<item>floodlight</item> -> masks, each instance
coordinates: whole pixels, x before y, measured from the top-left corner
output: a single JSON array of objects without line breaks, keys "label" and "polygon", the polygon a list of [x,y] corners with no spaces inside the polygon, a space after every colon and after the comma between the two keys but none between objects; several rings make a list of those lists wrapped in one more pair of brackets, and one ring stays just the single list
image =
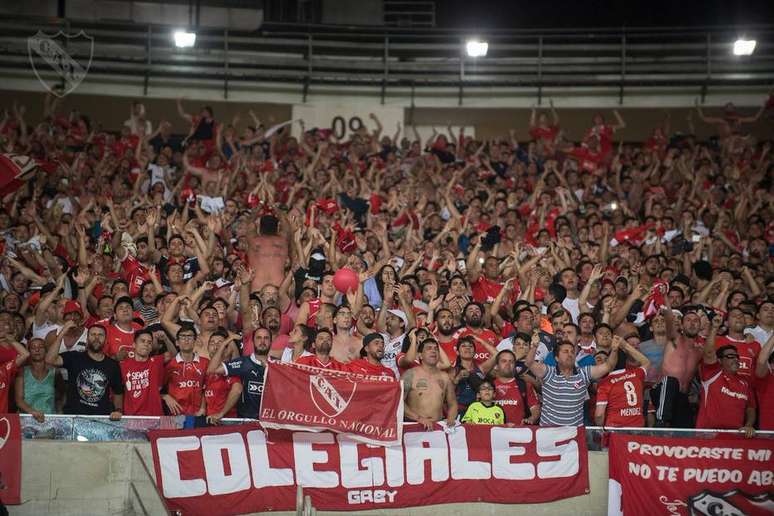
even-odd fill
[{"label": "floodlight", "polygon": [[174,31],[174,39],[176,47],[181,48],[189,48],[194,46],[196,39],[196,33],[182,30]]},{"label": "floodlight", "polygon": [[481,41],[476,39],[472,39],[467,41],[466,46],[467,55],[470,57],[481,57],[486,56],[488,48],[488,43],[485,41]]},{"label": "floodlight", "polygon": [[756,40],[740,38],[734,42],[733,49],[733,54],[739,56],[747,56],[752,55],[756,46]]}]

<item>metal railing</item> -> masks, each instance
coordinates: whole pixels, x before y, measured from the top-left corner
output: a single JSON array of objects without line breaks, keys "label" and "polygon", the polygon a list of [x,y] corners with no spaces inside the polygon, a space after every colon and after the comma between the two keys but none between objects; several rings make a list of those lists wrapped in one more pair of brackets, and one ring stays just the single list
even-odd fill
[{"label": "metal railing", "polygon": [[[185,416],[144,417],[136,416],[125,416],[119,421],[111,421],[108,416],[47,415],[44,423],[38,423],[31,415],[21,414],[22,436],[26,439],[52,439],[68,441],[147,441],[147,431],[164,428],[183,429],[186,420]],[[593,426],[585,427],[587,443],[590,450],[603,450],[605,445],[604,435],[612,432],[651,436],[690,437],[709,439],[725,434],[740,434],[739,430],[707,429],[648,428],[612,428]],[[249,419],[225,418],[222,424],[231,425],[257,422]],[[758,431],[755,437],[774,440],[774,431]]]},{"label": "metal railing", "polygon": [[[255,32],[199,29],[194,49],[176,49],[171,38],[173,26],[78,22],[68,19],[0,16],[0,75],[30,71],[32,58],[40,70],[46,66],[41,58],[29,55],[27,39],[39,30],[52,34],[60,30],[71,35],[82,31],[94,39],[94,46],[85,41],[68,40],[67,51],[78,63],[90,63],[89,73],[144,78],[145,94],[154,81],[184,80],[193,87],[202,81],[222,82],[224,99],[235,85],[248,86],[259,81],[302,84],[304,97],[314,85],[360,86],[381,90],[382,102],[390,89],[458,87],[460,104],[466,87],[533,88],[540,103],[544,88],[617,88],[622,102],[628,88],[692,88],[698,96],[706,94],[709,88],[724,86],[760,87],[774,82],[774,26],[678,28],[639,28],[579,30],[496,30],[475,34],[489,41],[488,56],[472,59],[464,54],[465,31],[426,29],[420,31],[396,28],[344,30],[338,27],[270,24]],[[742,31],[758,41],[755,54],[748,57],[732,56],[732,43]]]}]

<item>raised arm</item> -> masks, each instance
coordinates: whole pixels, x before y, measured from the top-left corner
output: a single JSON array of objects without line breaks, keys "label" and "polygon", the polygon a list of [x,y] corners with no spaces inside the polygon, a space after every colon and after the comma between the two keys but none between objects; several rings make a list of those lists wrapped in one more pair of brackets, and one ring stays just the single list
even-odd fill
[{"label": "raised arm", "polygon": [[[717,334],[723,322],[720,315],[717,313],[711,322],[710,330],[703,349],[703,363],[709,365],[713,364],[717,362],[717,356],[715,350],[715,343]],[[756,366],[756,374],[757,372],[757,364]]]},{"label": "raised arm", "polygon": [[191,115],[185,112],[182,105],[182,99],[178,98],[176,102],[177,106],[177,110],[180,117],[184,119],[190,123],[192,123],[193,119]]},{"label": "raised arm", "polygon": [[538,333],[534,331],[530,344],[530,348],[525,359],[525,364],[534,375],[538,378],[544,378],[548,371],[547,366],[535,360],[535,356],[540,342]]},{"label": "raised arm", "polygon": [[591,367],[591,379],[596,380],[605,376],[612,370],[614,369],[618,359],[618,351],[620,343],[620,340],[613,339],[611,346],[611,351],[606,362]]}]

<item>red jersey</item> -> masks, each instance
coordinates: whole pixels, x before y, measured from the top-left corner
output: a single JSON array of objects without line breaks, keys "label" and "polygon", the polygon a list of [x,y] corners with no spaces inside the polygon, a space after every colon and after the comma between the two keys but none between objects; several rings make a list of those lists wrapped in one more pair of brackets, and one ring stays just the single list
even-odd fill
[{"label": "red jersey", "polygon": [[112,358],[122,349],[127,349],[130,359],[134,356],[133,348],[134,336],[135,331],[142,329],[142,326],[135,322],[131,322],[131,331],[126,331],[122,329],[115,323],[106,325],[107,333],[104,349],[104,353],[108,356]]},{"label": "red jersey", "polygon": [[[517,382],[515,379],[506,382],[497,377],[494,382],[495,392],[494,402],[503,409],[505,416],[505,422],[520,425],[525,417],[526,410],[523,404],[523,398]],[[530,383],[526,383],[527,393],[527,401],[530,407],[539,405],[539,401]]]},{"label": "red jersey", "polygon": [[738,375],[729,374],[723,371],[719,362],[709,365],[702,363],[699,369],[702,386],[696,428],[737,429],[743,426],[745,419],[745,410],[749,407],[755,407],[755,397],[749,383]]},{"label": "red jersey", "polygon": [[121,263],[121,271],[123,279],[129,284],[129,295],[134,298],[139,296],[141,288],[144,282],[150,280],[150,270],[133,256],[128,253]]},{"label": "red jersey", "polygon": [[194,353],[193,361],[185,362],[179,352],[175,358],[168,363],[165,372],[165,379],[168,393],[180,404],[185,415],[194,415],[200,410],[207,367],[209,360]]},{"label": "red jersey", "polygon": [[376,365],[372,364],[365,358],[361,358],[350,362],[344,365],[344,371],[372,376],[384,376],[396,378],[395,373],[392,369],[384,366],[380,363]]},{"label": "red jersey", "polygon": [[121,375],[125,386],[123,409],[124,415],[149,416],[162,416],[163,412],[160,392],[164,379],[164,355],[151,356],[147,361],[139,361],[134,358],[127,358],[120,362]]},{"label": "red jersey", "polygon": [[606,410],[604,425],[611,427],[645,427],[645,418],[643,412],[643,393],[646,370],[642,367],[615,370],[599,382],[596,397],[596,407],[605,406]]},{"label": "red jersey", "polygon": [[737,374],[751,383],[754,374],[757,357],[761,350],[761,345],[757,341],[737,340],[726,335],[727,336],[717,336],[715,342],[715,348],[716,350],[723,346],[732,345],[736,348],[739,355],[739,367]]},{"label": "red jersey", "polygon": [[0,363],[0,414],[8,413],[9,398],[9,394],[17,372],[19,367],[16,364],[16,358],[3,363]]},{"label": "red jersey", "polygon": [[312,354],[304,356],[304,355],[298,357],[295,362],[303,365],[325,369],[339,371],[345,370],[345,365],[338,361],[330,357],[327,363],[321,362],[317,356]]},{"label": "red jersey", "polygon": [[473,300],[480,303],[493,303],[504,286],[504,282],[492,280],[481,274],[475,282],[471,284],[471,289]]},{"label": "red jersey", "polygon": [[762,430],[774,430],[774,370],[769,362],[767,375],[763,378],[755,377],[754,385],[757,396],[759,411],[759,428]]},{"label": "red jersey", "polygon": [[314,329],[317,325],[317,314],[322,304],[322,300],[318,298],[308,301],[309,310],[308,317],[306,324]]},{"label": "red jersey", "polygon": [[[450,362],[453,366],[457,358],[457,354],[456,345],[457,339],[453,339],[447,342],[439,342],[440,347],[446,354]],[[437,332],[434,335],[437,341],[438,339]]]},{"label": "red jersey", "polygon": [[[206,415],[210,416],[221,412],[226,403],[228,395],[233,385],[241,383],[240,378],[236,376],[226,376],[222,374],[211,374],[206,376],[205,382],[204,393],[206,408]],[[226,417],[237,417],[236,404],[223,416]]]},{"label": "red jersey", "polygon": [[[464,327],[457,331],[454,336],[456,340],[455,345],[458,340],[466,336],[475,335],[488,342],[491,346],[496,347],[499,341],[498,336],[491,329],[483,328],[476,330],[470,327]],[[491,355],[481,344],[474,340],[475,344],[475,353],[474,360],[479,364],[489,359]],[[457,354],[455,350],[453,360],[451,356],[449,358],[452,363],[456,360]]]}]

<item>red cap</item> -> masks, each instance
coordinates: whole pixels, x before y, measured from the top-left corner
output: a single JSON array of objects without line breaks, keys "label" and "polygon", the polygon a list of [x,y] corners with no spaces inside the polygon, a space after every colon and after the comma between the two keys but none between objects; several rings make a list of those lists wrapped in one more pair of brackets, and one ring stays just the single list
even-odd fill
[{"label": "red cap", "polygon": [[76,312],[83,316],[82,308],[79,302],[75,300],[67,300],[64,308],[63,315],[67,315],[67,314]]}]

